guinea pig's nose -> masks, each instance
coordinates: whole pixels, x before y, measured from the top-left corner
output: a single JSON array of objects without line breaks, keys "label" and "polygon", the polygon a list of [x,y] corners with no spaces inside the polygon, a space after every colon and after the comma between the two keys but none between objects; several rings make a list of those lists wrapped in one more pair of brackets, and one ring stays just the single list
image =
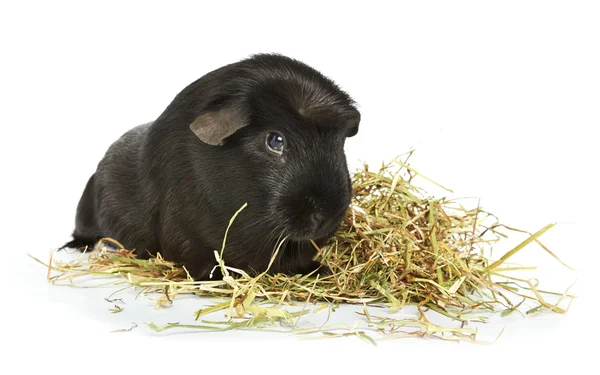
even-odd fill
[{"label": "guinea pig's nose", "polygon": [[318,229],[323,226],[323,225],[327,218],[326,217],[322,212],[318,211],[313,213],[310,217],[314,228]]}]

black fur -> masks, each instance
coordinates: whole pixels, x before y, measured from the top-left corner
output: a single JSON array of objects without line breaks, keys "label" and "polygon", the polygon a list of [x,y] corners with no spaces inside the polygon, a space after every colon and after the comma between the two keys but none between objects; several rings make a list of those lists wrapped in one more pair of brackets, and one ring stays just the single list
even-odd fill
[{"label": "black fur", "polygon": [[[261,54],[221,68],[207,74],[184,89],[154,122],[135,127],[112,144],[85,188],[77,209],[76,226],[70,246],[92,246],[100,237],[112,237],[144,258],[159,251],[166,259],[183,263],[195,279],[206,279],[215,264],[214,250],[221,250],[224,233],[233,214],[247,201],[248,205],[239,215],[229,231],[224,257],[226,265],[250,271],[265,271],[278,240],[288,237],[270,271],[305,274],[319,266],[312,260],[316,252],[308,240],[314,239],[321,244],[333,235],[348,208],[351,196],[351,185],[344,152],[344,139],[357,133],[360,116],[351,98],[326,77],[303,63],[280,55]],[[189,127],[202,114],[224,111],[245,125],[224,139],[221,146],[204,143]],[[284,153],[280,156],[268,149],[265,142],[267,134],[274,131],[282,133],[286,141]]]}]

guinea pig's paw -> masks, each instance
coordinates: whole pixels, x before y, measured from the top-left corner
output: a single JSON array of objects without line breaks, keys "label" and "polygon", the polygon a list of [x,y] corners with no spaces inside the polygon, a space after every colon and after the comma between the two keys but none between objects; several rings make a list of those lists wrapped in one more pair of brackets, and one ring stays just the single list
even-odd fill
[{"label": "guinea pig's paw", "polygon": [[321,265],[319,269],[318,269],[316,273],[321,277],[323,277],[333,275],[333,273],[330,268],[324,265]]},{"label": "guinea pig's paw", "polygon": [[71,241],[66,243],[62,246],[57,249],[59,251],[66,249],[75,249],[79,251],[90,250],[93,246],[93,242],[88,241],[77,238],[76,238]]},{"label": "guinea pig's paw", "polygon": [[315,271],[313,274],[315,276],[319,275],[320,278],[332,275],[333,273],[330,268],[317,262],[313,262],[312,264],[311,262],[311,266],[308,273]]},{"label": "guinea pig's paw", "polygon": [[121,247],[114,243],[106,241],[100,241],[94,246],[99,250],[112,251],[116,251],[121,250]]}]

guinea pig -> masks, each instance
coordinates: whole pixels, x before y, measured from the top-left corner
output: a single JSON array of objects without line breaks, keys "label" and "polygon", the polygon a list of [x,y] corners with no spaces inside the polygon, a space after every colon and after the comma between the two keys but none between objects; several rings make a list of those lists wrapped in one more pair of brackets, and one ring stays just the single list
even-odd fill
[{"label": "guinea pig", "polygon": [[233,215],[246,204],[229,229],[223,259],[226,265],[252,273],[266,270],[278,244],[278,254],[269,271],[273,273],[302,274],[323,270],[314,259],[317,252],[310,240],[322,245],[335,234],[350,204],[352,189],[344,149],[345,139],[358,133],[360,114],[352,98],[327,77],[300,61],[277,54],[258,54],[210,72],[183,89],[155,121],[134,127],[111,145],[85,187],[77,208],[73,240],[64,247],[90,247],[103,237],[114,238],[143,259],[159,252],[166,259],[182,264],[195,280],[206,280],[216,263],[214,251],[221,250],[225,232]]}]

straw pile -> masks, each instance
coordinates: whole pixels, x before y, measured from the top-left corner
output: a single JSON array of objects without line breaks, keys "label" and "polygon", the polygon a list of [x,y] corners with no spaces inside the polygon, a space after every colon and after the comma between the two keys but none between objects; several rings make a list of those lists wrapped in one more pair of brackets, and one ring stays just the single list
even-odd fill
[{"label": "straw pile", "polygon": [[[236,329],[257,329],[271,325],[282,331],[303,335],[314,334],[330,337],[354,335],[373,343],[374,339],[365,332],[376,330],[386,338],[413,336],[430,336],[451,340],[476,340],[476,330],[467,326],[473,322],[485,322],[489,314],[499,310],[503,316],[518,310],[525,301],[534,305],[524,313],[531,314],[546,311],[565,313],[573,297],[567,293],[552,293],[539,290],[533,280],[510,276],[510,272],[526,268],[506,264],[507,260],[533,241],[559,261],[538,239],[545,232],[552,228],[551,224],[528,236],[522,243],[493,262],[488,259],[492,246],[507,235],[501,232],[518,230],[500,224],[496,218],[479,207],[465,208],[459,201],[427,196],[424,190],[414,185],[413,179],[418,176],[425,179],[408,162],[410,154],[402,160],[397,159],[373,172],[365,165],[353,175],[353,202],[336,236],[323,248],[317,249],[318,259],[333,272],[327,276],[305,275],[290,276],[269,274],[249,275],[242,271],[228,267],[221,255],[226,247],[226,229],[222,249],[215,249],[215,272],[223,274],[220,280],[195,282],[185,269],[158,256],[148,260],[138,260],[132,251],[124,249],[115,239],[106,239],[78,259],[66,263],[49,260],[48,279],[54,283],[76,283],[78,277],[85,275],[118,277],[114,282],[142,289],[143,294],[161,293],[156,306],[171,304],[182,293],[225,298],[224,302],[196,312],[195,317],[203,324],[193,325],[168,324],[162,327],[149,322],[149,328],[159,331],[178,327],[211,330]],[[298,321],[303,315],[329,308],[340,303],[362,304],[364,308],[357,323],[352,326],[327,326],[305,329],[296,328]],[[427,311],[434,311],[460,323],[459,327],[440,326],[429,322]],[[416,306],[418,314],[415,318],[396,319],[393,314],[408,305]],[[226,320],[218,322],[200,320],[201,316],[219,310],[226,312]],[[390,315],[377,317],[370,315],[368,306],[386,306]],[[102,247],[102,242],[115,244],[120,250],[109,250]]]}]

